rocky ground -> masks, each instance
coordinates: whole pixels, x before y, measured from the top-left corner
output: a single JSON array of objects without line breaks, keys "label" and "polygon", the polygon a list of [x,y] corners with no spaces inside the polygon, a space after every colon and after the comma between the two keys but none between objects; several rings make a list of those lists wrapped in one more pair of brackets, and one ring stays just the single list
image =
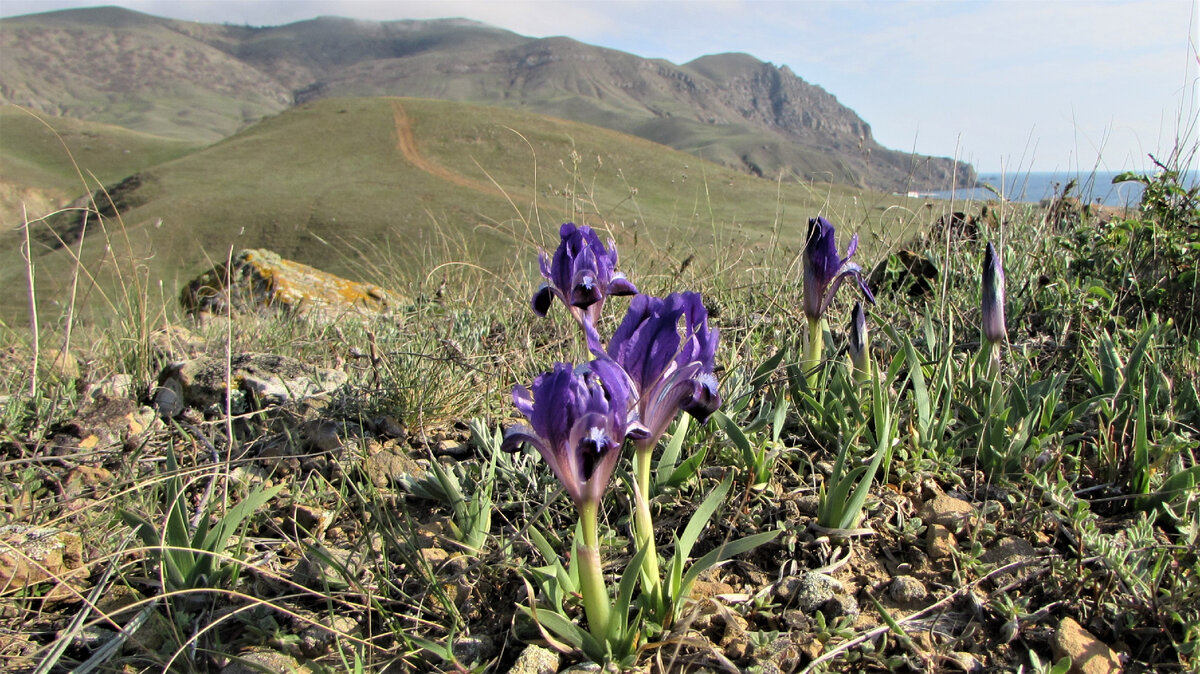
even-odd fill
[{"label": "rocky ground", "polygon": [[[54,363],[79,392],[74,409],[53,427],[23,434],[3,444],[5,525],[0,530],[0,653],[5,671],[85,671],[92,660],[99,671],[350,671],[358,662],[368,671],[585,671],[576,654],[556,652],[516,609],[530,600],[524,575],[543,562],[527,535],[530,518],[563,533],[571,528],[563,497],[542,490],[550,505],[528,502],[528,492],[496,493],[489,537],[481,553],[463,548],[453,505],[424,488],[434,464],[461,477],[464,492],[475,493],[490,458],[487,440],[463,418],[413,426],[366,403],[375,375],[371,355],[331,340],[332,357],[321,367],[277,353],[223,353],[223,345],[177,325],[150,338],[161,370],[92,381],[64,357]],[[989,483],[982,474],[928,475],[875,486],[860,530],[829,532],[815,526],[819,490],[833,462],[794,429],[786,435],[770,481],[753,487],[737,476],[733,496],[696,547],[696,557],[728,540],[761,531],[781,530],[775,540],[702,576],[693,591],[694,602],[672,631],[645,645],[640,667],[647,671],[1029,671],[1070,656],[1074,673],[1151,670],[1169,644],[1159,624],[1118,625],[1100,597],[1126,581],[1104,573],[1105,559],[1079,554],[1079,526],[1054,505],[1052,489],[1036,497]],[[279,489],[230,541],[226,563],[182,592],[163,577],[161,553],[138,538],[118,509],[135,510],[166,530],[170,475],[182,475],[183,513],[195,524],[214,520],[258,490]],[[665,492],[655,500],[660,544],[667,547],[695,507],[695,498],[737,467],[713,462],[692,486]],[[620,507],[610,510],[606,570],[619,575],[630,553]],[[1097,527],[1112,533],[1135,527],[1128,514],[1099,518]],[[1149,538],[1168,546],[1164,532],[1152,529]]]}]

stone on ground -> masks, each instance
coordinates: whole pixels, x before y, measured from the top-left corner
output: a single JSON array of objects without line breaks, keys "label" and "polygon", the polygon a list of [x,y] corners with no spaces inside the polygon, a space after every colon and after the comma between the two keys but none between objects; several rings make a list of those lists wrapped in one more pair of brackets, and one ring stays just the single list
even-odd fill
[{"label": "stone on ground", "polygon": [[254,311],[264,308],[277,308],[325,321],[330,321],[348,315],[367,315],[385,312],[396,307],[400,300],[398,296],[376,285],[352,281],[298,262],[288,260],[269,250],[252,249],[241,251],[232,261],[232,265],[219,264],[187,284],[181,292],[180,303],[190,313],[224,313],[232,304],[232,309],[240,311]]}]

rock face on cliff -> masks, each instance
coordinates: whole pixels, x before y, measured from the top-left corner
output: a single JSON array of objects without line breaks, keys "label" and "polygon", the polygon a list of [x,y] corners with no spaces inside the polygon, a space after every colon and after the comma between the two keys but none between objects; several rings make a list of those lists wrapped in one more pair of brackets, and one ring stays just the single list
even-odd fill
[{"label": "rock face on cliff", "polygon": [[896,191],[948,187],[957,170],[958,184],[973,182],[972,168],[949,159],[913,155],[883,148],[872,137],[869,125],[829,93],[789,70],[740,53],[706,56],[682,65],[589,45],[564,37],[534,39],[463,19],[375,22],[325,17],[281,26],[260,28],[172,21],[115,8],[97,8],[15,17],[0,22],[0,103],[15,103],[52,114],[87,118],[163,135],[214,140],[285,107],[332,96],[413,96],[512,107],[626,132],[765,177],[845,183]]},{"label": "rock face on cliff", "polygon": [[[837,182],[847,182],[889,190],[928,189],[949,186],[957,177],[957,184],[972,184],[976,177],[970,166],[946,158],[928,157],[887,149],[875,141],[868,123],[822,88],[806,82],[785,66],[777,67],[742,54],[724,54],[699,58],[684,66],[722,84],[713,89],[714,107],[723,106],[735,112],[744,121],[777,134],[797,145],[814,149],[828,157],[845,163],[833,171]],[[807,173],[794,160],[798,154],[780,150],[776,155],[780,165],[772,166],[775,171],[788,164],[801,177],[821,179],[820,171]]]}]

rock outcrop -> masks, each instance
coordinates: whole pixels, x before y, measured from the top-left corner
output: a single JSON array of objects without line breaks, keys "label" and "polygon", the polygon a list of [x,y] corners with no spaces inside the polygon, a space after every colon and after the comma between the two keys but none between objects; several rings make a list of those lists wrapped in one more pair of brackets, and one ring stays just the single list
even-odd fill
[{"label": "rock outcrop", "polygon": [[281,309],[321,320],[334,320],[350,314],[364,315],[384,312],[397,306],[400,297],[376,285],[352,281],[282,257],[271,251],[259,249],[242,250],[232,261],[231,265],[219,264],[187,284],[181,292],[180,301],[185,310],[194,313],[224,313],[229,306],[238,311],[252,311],[268,308]]}]

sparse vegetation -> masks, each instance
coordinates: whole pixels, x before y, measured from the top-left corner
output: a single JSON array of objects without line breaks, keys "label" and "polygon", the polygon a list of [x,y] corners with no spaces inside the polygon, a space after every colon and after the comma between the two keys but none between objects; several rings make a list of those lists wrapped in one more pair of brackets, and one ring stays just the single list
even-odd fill
[{"label": "sparse vegetation", "polygon": [[[1062,670],[1065,634],[1086,635],[1093,651],[1118,653],[1127,671],[1187,671],[1200,666],[1200,336],[1185,307],[1196,298],[1196,195],[1176,180],[1190,153],[1151,176],[1142,209],[1118,215],[992,203],[974,238],[931,230],[950,204],[919,205],[827,186],[783,186],[729,173],[662,150],[619,145],[610,133],[506,112],[405,100],[424,156],[471,185],[419,176],[396,157],[393,101],[357,99],[309,105],[193,155],[151,169],[162,195],[127,213],[91,218],[81,250],[107,251],[62,272],[79,290],[41,303],[37,331],[14,319],[2,329],[0,570],[19,567],[0,596],[0,658],[10,671],[218,671],[244,660],[278,672],[298,661],[326,671],[505,671],[534,643],[563,647],[562,667],[584,657],[555,636],[587,625],[571,555],[577,515],[544,463],[529,453],[500,453],[498,431],[517,421],[509,393],[554,363],[584,359],[575,323],[563,310],[537,320],[530,311],[536,249],[567,219],[614,233],[624,270],[644,294],[697,290],[720,339],[715,366],[724,403],[713,421],[675,424],[655,452],[647,492],[672,593],[692,590],[661,634],[637,634],[637,609],[618,618],[634,662],[650,671]],[[195,319],[181,315],[166,265],[201,264],[138,223],[194,210],[219,223],[216,202],[196,199],[207,171],[245,222],[289,221],[297,207],[285,194],[306,193],[309,224],[336,217],[343,235],[315,245],[306,261],[373,280],[408,298],[397,313],[331,323],[268,311]],[[805,354],[801,251],[806,218],[820,214],[863,239],[856,259],[867,267],[899,247],[915,247],[938,274],[917,293],[879,287],[870,312],[872,378],[861,383],[843,353],[850,296],[833,301],[820,358]],[[305,398],[251,384],[220,369],[215,396],[169,406],[179,362],[207,356],[220,365],[243,353],[271,354],[345,374],[339,386]],[[606,582],[639,602],[627,455],[596,515]],[[364,122],[361,137],[320,134],[299,154],[272,156],[279,173],[256,187],[223,170],[312,124],[351,116]],[[981,347],[979,269],[989,239],[1005,261],[1008,332],[996,365]],[[442,238],[414,252],[367,249],[387,238],[367,222],[413,240],[389,191],[430,197],[424,216]],[[366,174],[322,193],[320,164],[360,156]],[[723,544],[754,537],[763,544],[693,579],[689,561],[720,558]],[[56,559],[17,542],[32,531],[61,547]],[[208,255],[222,261],[236,236],[213,228]],[[627,300],[617,297],[604,309],[601,331],[611,335]],[[29,271],[17,259],[4,269],[12,286]],[[687,184],[661,181],[690,162]],[[53,263],[34,255],[35,281]],[[291,241],[301,252],[317,237]]]},{"label": "sparse vegetation", "polygon": [[[672,273],[695,251],[679,242],[739,241],[749,252],[775,246],[782,261],[803,241],[803,230],[786,223],[821,208],[838,220],[873,222],[862,234],[866,250],[902,239],[924,215],[909,212],[924,207],[923,201],[825,184],[779,184],[708,164],[683,153],[598,128],[519,112],[428,100],[400,99],[329,99],[294,108],[223,141],[163,164],[138,166],[142,180],[123,199],[135,206],[121,212],[121,246],[151,278],[163,279],[165,296],[228,255],[229,248],[269,248],[286,257],[353,279],[380,282],[407,268],[412,278],[442,262],[467,261],[504,273],[514,264],[533,266],[515,251],[550,241],[562,220],[596,224],[617,239],[635,264],[654,262],[654,273]],[[76,232],[86,224],[80,210],[72,210],[32,229],[39,296],[44,304],[67,295],[77,254],[110,294],[118,286],[111,275],[112,253],[98,236],[65,250],[49,232]],[[25,263],[18,253],[20,233],[8,230],[0,258],[0,282],[25,284]],[[10,321],[26,312],[25,299],[15,293],[0,297],[0,319]],[[410,127],[421,166],[407,159],[398,143],[398,120]],[[77,191],[94,193],[99,207],[106,207],[111,197],[99,188],[118,184],[116,178]],[[41,166],[71,166],[68,159],[46,153],[37,158]],[[3,153],[10,152],[7,126]]]}]

